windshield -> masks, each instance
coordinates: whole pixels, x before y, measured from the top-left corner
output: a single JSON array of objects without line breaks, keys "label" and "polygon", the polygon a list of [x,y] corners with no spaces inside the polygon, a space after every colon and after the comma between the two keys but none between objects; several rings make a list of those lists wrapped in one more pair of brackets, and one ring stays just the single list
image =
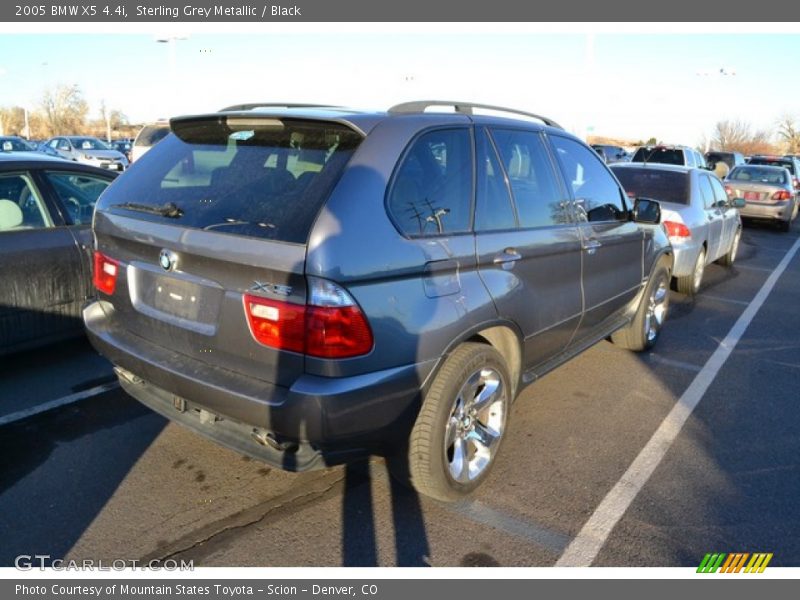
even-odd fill
[{"label": "windshield", "polygon": [[22,139],[10,138],[0,138],[0,150],[5,152],[28,151],[33,150],[33,146]]},{"label": "windshield", "polygon": [[732,171],[728,177],[729,180],[747,182],[747,181],[760,183],[783,184],[787,183],[786,171],[782,168],[760,167],[738,167]]},{"label": "windshield", "polygon": [[660,201],[689,205],[689,173],[677,171],[670,171],[646,168],[611,168],[625,189],[629,197],[640,197],[654,199]]},{"label": "windshield", "polygon": [[667,164],[682,165],[686,164],[682,149],[654,147],[640,147],[633,156],[632,162],[651,162]]},{"label": "windshield", "polygon": [[74,147],[81,150],[109,150],[110,148],[107,144],[96,138],[73,138],[71,141]]},{"label": "windshield", "polygon": [[779,158],[774,159],[770,158],[751,158],[748,164],[753,165],[769,165],[777,167],[783,167],[789,170],[794,175],[794,166],[793,161]]},{"label": "windshield", "polygon": [[253,119],[231,127],[215,118],[184,121],[174,135],[169,135],[138,161],[137,166],[111,186],[101,199],[98,208],[124,211],[141,219],[160,221],[168,219],[172,225],[299,243],[304,243],[318,212],[361,139],[360,135],[342,125],[326,122],[268,119]]}]

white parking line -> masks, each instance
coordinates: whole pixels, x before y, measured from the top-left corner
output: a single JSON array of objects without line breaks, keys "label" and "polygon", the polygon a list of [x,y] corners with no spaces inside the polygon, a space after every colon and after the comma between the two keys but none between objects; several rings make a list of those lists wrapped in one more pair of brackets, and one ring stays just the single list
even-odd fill
[{"label": "white parking line", "polygon": [[27,409],[8,414],[0,417],[0,426],[2,426],[73,403],[101,394],[119,387],[119,383],[115,381],[104,384],[79,392],[74,393]]},{"label": "white parking line", "polygon": [[772,290],[781,275],[800,247],[799,238],[786,254],[690,385],[621,478],[606,496],[554,566],[591,566],[613,529],[662,460],[691,414],[698,404]]}]

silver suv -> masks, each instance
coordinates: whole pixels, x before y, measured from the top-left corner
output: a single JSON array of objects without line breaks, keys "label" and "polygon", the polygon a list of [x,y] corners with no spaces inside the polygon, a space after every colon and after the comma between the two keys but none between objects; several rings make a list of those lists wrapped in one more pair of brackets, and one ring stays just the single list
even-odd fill
[{"label": "silver suv", "polygon": [[[240,106],[230,111],[171,119],[171,132],[102,195],[94,218],[96,299],[83,315],[92,343],[115,364],[122,388],[151,408],[229,447],[285,469],[300,470],[333,464],[369,453],[381,453],[421,494],[454,501],[478,486],[489,473],[506,432],[511,404],[523,387],[605,337],[637,351],[654,345],[667,312],[672,254],[656,201],[629,201],[616,178],[592,148],[543,117],[503,109],[507,117],[474,114],[475,104],[415,101],[378,113],[319,107]],[[428,112],[443,103],[455,111]]]}]

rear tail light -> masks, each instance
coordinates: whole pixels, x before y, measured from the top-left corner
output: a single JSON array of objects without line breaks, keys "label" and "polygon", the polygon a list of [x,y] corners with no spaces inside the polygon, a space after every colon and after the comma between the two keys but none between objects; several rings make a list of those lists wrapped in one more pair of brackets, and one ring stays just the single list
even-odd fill
[{"label": "rear tail light", "polygon": [[791,199],[792,195],[786,190],[781,190],[776,192],[771,196],[772,200],[787,200]]},{"label": "rear tail light", "polygon": [[683,241],[691,238],[691,233],[687,226],[681,222],[671,221],[664,221],[663,224],[671,241]]},{"label": "rear tail light", "polygon": [[106,256],[99,251],[95,251],[94,256],[94,262],[93,281],[96,289],[108,295],[112,295],[115,290],[119,266],[119,262]]},{"label": "rear tail light", "polygon": [[727,195],[729,199],[734,197],[735,192],[734,191],[730,186],[726,185],[724,186]]},{"label": "rear tail light", "polygon": [[373,336],[365,316],[353,299],[343,288],[332,282],[308,276],[308,299],[305,305],[268,299],[248,294],[244,295],[245,310],[252,334],[257,341],[267,346],[322,358],[346,358],[367,354],[373,347]]},{"label": "rear tail light", "polygon": [[800,180],[796,179],[798,178],[793,178],[793,187],[796,189],[800,188]]}]

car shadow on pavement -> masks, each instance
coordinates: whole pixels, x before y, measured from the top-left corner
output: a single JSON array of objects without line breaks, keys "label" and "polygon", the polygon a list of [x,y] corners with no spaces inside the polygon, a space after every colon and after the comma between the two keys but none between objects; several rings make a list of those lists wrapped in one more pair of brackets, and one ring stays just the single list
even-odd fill
[{"label": "car shadow on pavement", "polygon": [[120,391],[111,391],[86,400],[3,426],[0,435],[0,454],[3,458],[0,472],[0,566],[12,566],[19,555],[48,555],[45,564],[63,557],[81,537],[113,495],[132,468],[168,422]]}]

